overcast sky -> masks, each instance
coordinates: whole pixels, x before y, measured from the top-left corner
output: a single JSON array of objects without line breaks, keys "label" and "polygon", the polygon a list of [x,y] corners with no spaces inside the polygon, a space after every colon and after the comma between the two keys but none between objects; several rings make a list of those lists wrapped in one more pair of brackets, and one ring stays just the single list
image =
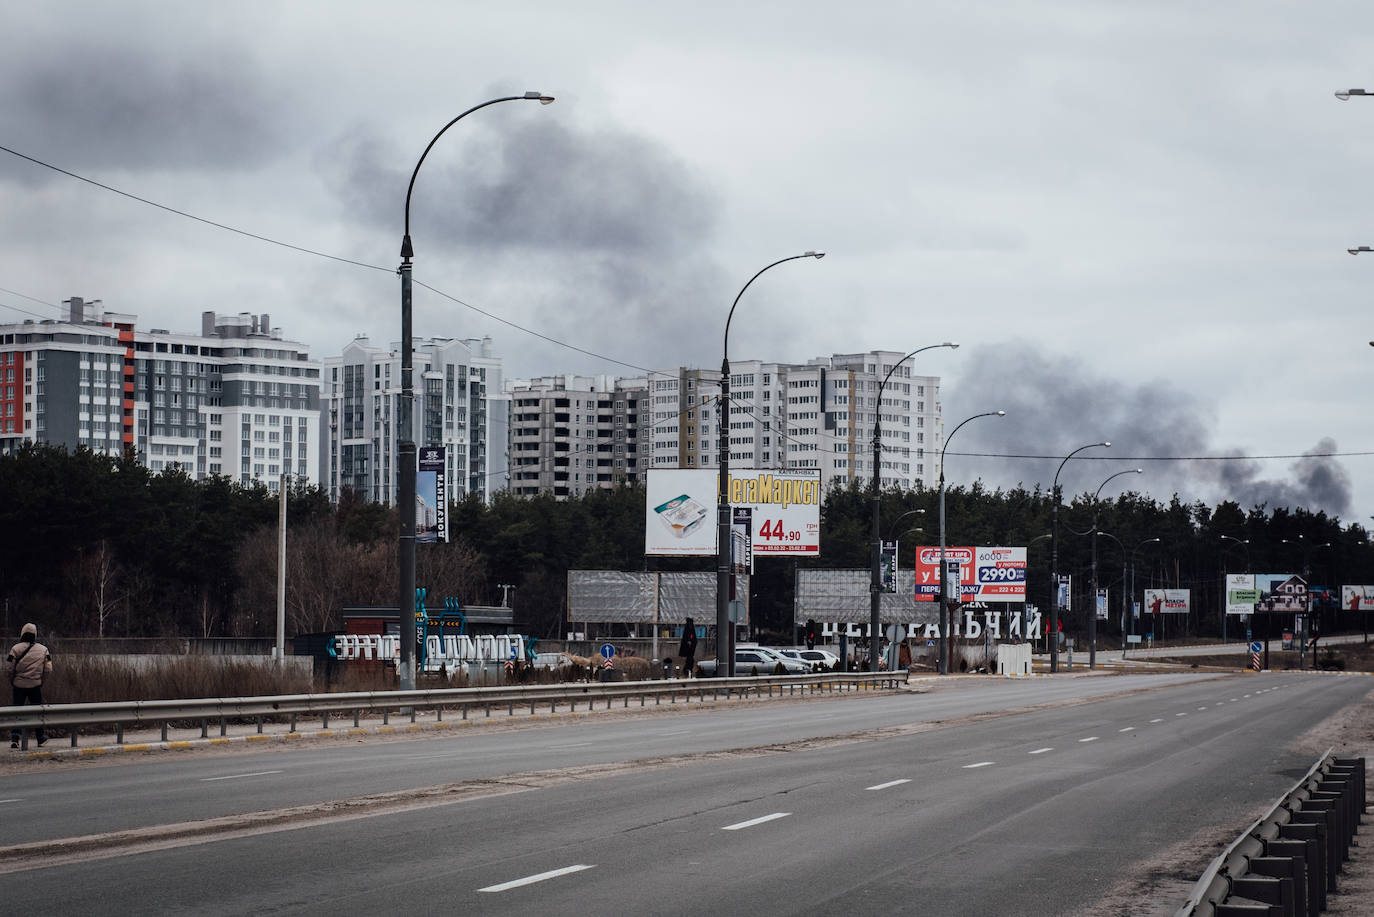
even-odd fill
[{"label": "overcast sky", "polygon": [[943,376],[946,430],[971,414],[1004,408],[1009,416],[969,423],[948,446],[947,480],[1047,486],[1059,461],[964,456],[962,452],[1057,456],[1099,439],[1115,445],[1061,475],[1067,493],[1092,492],[1111,473],[1139,465],[1146,473],[1111,482],[1155,497],[1303,506],[1366,524],[1374,507],[1374,424],[1365,406],[1374,366],[1374,255],[1348,257],[1346,247],[1374,243],[1374,98],[1337,102],[1334,89],[1374,85],[1374,45],[1365,2],[1028,2],[548,3],[54,3],[8,7],[0,37],[0,145],[131,194],[229,226],[373,267],[301,253],[184,219],[0,151],[0,320],[57,316],[60,301],[76,294],[137,315],[141,326],[197,331],[201,311],[262,313],[322,359],[363,333],[380,345],[399,340],[399,254],[407,180],[427,142],[453,116],[487,99],[537,89],[557,103],[507,102],[471,114],[439,140],[417,180],[411,211],[416,279],[468,305],[416,288],[416,335],[491,338],[511,377],[573,372],[636,375],[635,367],[718,366],[725,317],[736,292],[764,264],[813,248],[829,256],[778,266],[749,288],[730,327],[731,358],[802,362],[817,355],[961,342],[914,358],[914,372]]}]

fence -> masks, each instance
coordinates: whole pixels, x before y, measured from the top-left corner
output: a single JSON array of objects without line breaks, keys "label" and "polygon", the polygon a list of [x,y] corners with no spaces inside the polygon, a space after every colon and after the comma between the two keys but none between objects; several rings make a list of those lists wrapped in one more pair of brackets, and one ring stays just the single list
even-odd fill
[{"label": "fence", "polygon": [[1175,917],[1240,917],[1244,915],[1268,915],[1272,917],[1308,917],[1326,909],[1328,893],[1335,891],[1341,864],[1346,860],[1365,808],[1365,758],[1336,758],[1330,749],[1280,801],[1210,863]]},{"label": "fence", "polygon": [[101,726],[114,728],[116,744],[123,744],[125,729],[160,726],[162,741],[167,741],[169,724],[180,722],[198,723],[201,737],[206,738],[213,722],[224,736],[229,720],[256,722],[259,732],[266,717],[288,717],[294,733],[299,716],[319,717],[327,730],[331,714],[352,715],[355,728],[362,713],[381,714],[387,723],[392,713],[407,714],[414,723],[416,710],[433,710],[441,722],[444,710],[457,709],[465,720],[470,710],[506,706],[513,715],[515,708],[528,706],[532,715],[540,704],[555,712],[562,706],[574,712],[581,702],[590,710],[603,700],[608,708],[617,699],[627,707],[634,697],[645,707],[650,697],[660,706],[666,696],[671,704],[681,695],[685,701],[754,696],[789,696],[857,690],[861,688],[894,688],[909,681],[907,671],[870,673],[828,673],[809,675],[569,684],[273,696],[0,707],[0,731],[19,730],[27,750],[30,730],[59,728],[69,731],[71,747],[77,747],[80,729]]}]

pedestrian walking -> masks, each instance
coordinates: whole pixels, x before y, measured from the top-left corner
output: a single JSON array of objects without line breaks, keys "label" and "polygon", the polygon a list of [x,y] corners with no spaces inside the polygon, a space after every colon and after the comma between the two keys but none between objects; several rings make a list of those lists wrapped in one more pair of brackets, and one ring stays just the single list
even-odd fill
[{"label": "pedestrian walking", "polygon": [[[43,702],[41,687],[52,670],[52,664],[48,648],[37,641],[37,629],[35,624],[26,622],[21,629],[20,640],[10,650],[5,660],[5,673],[12,687],[12,705],[17,707],[27,703],[41,706]],[[11,748],[19,748],[21,735],[19,729],[11,730]],[[40,747],[46,744],[47,739],[41,725],[36,732],[37,743]]]},{"label": "pedestrian walking", "polygon": [[683,633],[679,648],[679,654],[683,659],[683,677],[692,677],[695,664],[694,659],[697,647],[697,639],[693,617],[687,617],[684,622]]}]

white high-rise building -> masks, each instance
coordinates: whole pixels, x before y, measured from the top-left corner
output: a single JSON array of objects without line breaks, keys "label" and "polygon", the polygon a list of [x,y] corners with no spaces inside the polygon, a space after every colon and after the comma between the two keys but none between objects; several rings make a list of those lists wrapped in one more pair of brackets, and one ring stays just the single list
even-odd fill
[{"label": "white high-rise building", "polygon": [[197,479],[223,474],[244,484],[262,482],[275,492],[283,473],[307,480],[319,463],[319,364],[310,361],[307,345],[284,340],[267,315],[202,313],[201,334],[136,329],[136,316],[105,311],[100,300],[65,299],[66,318],[0,326],[0,378],[16,382],[0,389],[0,450],[10,450],[26,442],[52,443],[114,455],[129,449],[154,473],[176,468]]},{"label": "white high-rise building", "polygon": [[[413,356],[413,437],[418,447],[444,445],[449,498],[455,501],[474,493],[487,500],[508,485],[508,437],[509,395],[503,391],[501,361],[493,352],[491,338],[461,340],[434,338],[415,341]],[[396,462],[397,433],[394,421],[401,392],[400,344],[387,348],[375,347],[363,336],[347,345],[340,356],[326,358],[321,394],[321,415],[328,444],[321,454],[320,474],[335,502],[346,487],[372,501],[393,505],[398,477]]]}]

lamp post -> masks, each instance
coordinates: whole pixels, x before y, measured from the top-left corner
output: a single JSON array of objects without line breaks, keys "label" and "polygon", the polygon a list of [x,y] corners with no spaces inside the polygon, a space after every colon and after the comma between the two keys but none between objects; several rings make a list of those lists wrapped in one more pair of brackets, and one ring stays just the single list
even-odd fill
[{"label": "lamp post", "polygon": [[957,349],[959,345],[954,342],[944,342],[939,344],[923,346],[907,354],[891,366],[879,385],[875,405],[873,437],[873,461],[871,481],[872,535],[870,598],[870,643],[868,669],[874,672],[878,670],[877,648],[881,644],[880,621],[881,589],[881,541],[880,537],[881,463],[881,424],[882,396],[886,385],[897,368],[916,355],[927,350],[939,348]]},{"label": "lamp post", "polygon": [[717,504],[717,540],[716,653],[717,673],[734,676],[734,655],[730,648],[733,643],[731,624],[729,620],[729,597],[731,578],[731,507],[729,499],[729,473],[730,373],[728,355],[728,337],[730,324],[736,307],[744,293],[759,276],[770,269],[786,262],[803,258],[823,259],[825,252],[808,251],[772,262],[758,271],[739,291],[728,313],[723,335],[723,356],[721,368],[721,397],[719,407],[719,439],[717,445],[719,457]]},{"label": "lamp post", "polygon": [[1052,487],[1053,507],[1052,512],[1050,593],[1051,597],[1049,630],[1048,639],[1050,643],[1051,673],[1058,673],[1059,586],[1058,579],[1058,521],[1061,498],[1058,482],[1059,475],[1067,462],[1081,451],[1097,447],[1110,448],[1110,442],[1104,441],[1083,445],[1069,453],[1061,462],[1055,474]]},{"label": "lamp post", "polygon": [[413,429],[412,284],[413,247],[410,232],[410,205],[416,178],[420,168],[433,146],[448,129],[472,112],[500,102],[530,100],[546,105],[554,101],[553,97],[532,91],[521,95],[496,98],[470,108],[451,120],[434,136],[420,157],[411,176],[405,200],[404,227],[399,273],[401,281],[401,393],[397,407],[397,446],[398,480],[397,499],[400,527],[398,551],[400,636],[399,688],[413,691],[415,684],[414,664],[416,632],[415,611],[415,548],[416,446]]},{"label": "lamp post", "polygon": [[[1005,416],[1005,411],[997,410],[973,415],[961,421],[945,439],[940,452],[939,469],[939,513],[940,567],[939,571],[940,631],[939,670],[941,675],[948,674],[952,634],[952,615],[948,592],[948,586],[945,568],[946,560],[945,462],[944,457],[950,441],[964,425],[979,418],[994,416],[1000,417]],[[961,585],[955,586],[961,593]]]},{"label": "lamp post", "polygon": [[[1222,630],[1223,643],[1227,642],[1227,620],[1228,616],[1227,609],[1228,608],[1226,582],[1225,561],[1223,552],[1222,565],[1221,604]],[[1234,542],[1244,548],[1246,556],[1246,573],[1250,573],[1249,540],[1223,534],[1218,534],[1220,540]]]},{"label": "lamp post", "polygon": [[[1098,577],[1097,572],[1097,542],[1095,536],[1091,540],[1092,595],[1093,605],[1089,618],[1089,670],[1095,668],[1096,634]],[[1099,519],[1100,509],[1098,505],[1098,499],[1104,487],[1113,479],[1128,474],[1140,474],[1144,471],[1139,468],[1120,471],[1111,475],[1101,483],[1094,495],[1094,514],[1092,532],[1096,534]]]},{"label": "lamp post", "polygon": [[1120,627],[1122,656],[1124,661],[1127,647],[1126,632],[1126,607],[1128,598],[1127,585],[1127,552],[1123,543],[1115,535],[1095,529],[1095,536],[1108,537],[1116,543],[1121,551],[1122,555],[1121,599],[1119,619]]},{"label": "lamp post", "polygon": [[[1158,537],[1145,539],[1138,543],[1130,552],[1130,572],[1131,602],[1134,603],[1135,585],[1134,587],[1135,571],[1135,555],[1144,545],[1152,543],[1162,543],[1162,539]],[[1135,615],[1133,613],[1131,630],[1134,634],[1135,626],[1134,619]]]},{"label": "lamp post", "polygon": [[1343,101],[1347,101],[1353,96],[1367,96],[1374,95],[1374,93],[1361,88],[1351,88],[1353,89],[1341,90],[1334,92],[1336,99]]}]

